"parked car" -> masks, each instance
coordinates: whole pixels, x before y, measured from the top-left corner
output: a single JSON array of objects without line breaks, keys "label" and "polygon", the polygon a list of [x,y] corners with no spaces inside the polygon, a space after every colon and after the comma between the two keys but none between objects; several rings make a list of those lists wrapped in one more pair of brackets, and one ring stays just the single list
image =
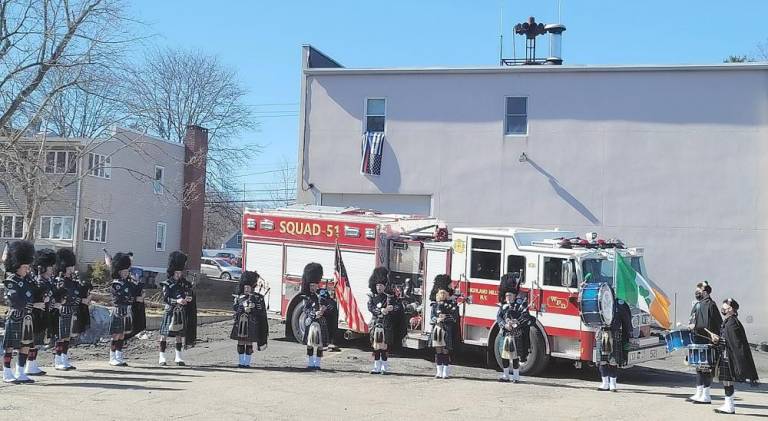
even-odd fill
[{"label": "parked car", "polygon": [[227,260],[220,258],[212,258],[202,257],[201,262],[201,272],[207,276],[224,280],[239,280],[242,274],[242,269],[231,264]]}]

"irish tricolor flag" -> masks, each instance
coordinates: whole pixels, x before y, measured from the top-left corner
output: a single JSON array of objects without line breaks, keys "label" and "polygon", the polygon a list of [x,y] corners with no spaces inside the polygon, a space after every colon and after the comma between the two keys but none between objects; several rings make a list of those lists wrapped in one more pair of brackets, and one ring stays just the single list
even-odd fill
[{"label": "irish tricolor flag", "polygon": [[671,324],[670,317],[670,302],[663,291],[632,268],[619,253],[616,253],[616,278],[615,287],[616,297],[639,309],[648,313],[663,327],[670,328]]}]

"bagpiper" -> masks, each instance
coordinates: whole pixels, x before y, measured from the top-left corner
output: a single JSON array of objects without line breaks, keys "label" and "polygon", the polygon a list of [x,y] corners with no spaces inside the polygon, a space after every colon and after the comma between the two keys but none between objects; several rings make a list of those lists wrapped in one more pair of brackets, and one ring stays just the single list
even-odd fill
[{"label": "bagpiper", "polygon": [[[710,296],[712,289],[707,281],[698,282],[694,294],[696,301],[693,306],[691,313],[689,327],[692,331],[694,344],[711,344],[711,334],[719,335],[722,322],[720,311],[717,305]],[[713,376],[711,368],[697,368],[697,386],[696,393],[687,399],[695,404],[711,404],[711,399],[710,392]]]},{"label": "bagpiper", "polygon": [[[431,305],[431,321],[433,325],[429,340],[429,346],[435,348],[436,378],[440,378],[444,379],[448,378],[451,354],[454,348],[454,343],[455,337],[454,333],[459,317],[458,307],[455,301],[451,299],[450,293],[444,289],[439,289],[435,295],[435,301]],[[446,275],[437,275],[435,279],[435,284],[446,285],[450,283],[450,278]]]},{"label": "bagpiper", "polygon": [[368,309],[372,316],[370,330],[370,339],[373,350],[374,364],[370,374],[385,374],[389,371],[388,351],[393,346],[394,340],[393,317],[401,308],[399,301],[388,291],[389,283],[389,271],[384,267],[377,267],[369,278],[369,294]]},{"label": "bagpiper", "polygon": [[317,263],[310,263],[305,266],[302,277],[302,287],[301,292],[304,306],[303,315],[304,329],[303,342],[307,348],[307,370],[320,370],[321,359],[323,355],[323,349],[329,345],[329,323],[326,316],[335,309],[333,301],[318,294],[318,285],[321,281],[323,276],[323,267]]},{"label": "bagpiper", "polygon": [[629,340],[632,327],[632,321],[631,310],[628,304],[622,300],[617,299],[614,303],[614,313],[612,321],[610,325],[602,328],[596,333],[596,339],[598,354],[598,368],[601,378],[601,384],[597,390],[600,391],[606,391],[617,392],[617,384],[618,368],[626,365],[628,361]]},{"label": "bagpiper", "polygon": [[237,341],[238,368],[250,368],[253,351],[253,342],[257,344],[257,350],[261,351],[267,349],[268,325],[264,295],[257,288],[259,277],[258,273],[254,271],[246,271],[242,274],[234,300],[233,306],[234,314],[234,325],[231,331],[230,338]]},{"label": "bagpiper", "polygon": [[189,346],[194,343],[195,338],[187,338],[188,325],[195,322],[194,318],[190,317],[190,313],[197,313],[193,307],[194,295],[192,283],[186,279],[185,274],[186,263],[188,258],[185,254],[179,251],[174,251],[169,256],[167,271],[167,279],[161,283],[164,312],[159,331],[160,339],[159,365],[163,366],[167,365],[166,359],[167,337],[175,338],[175,362],[177,366],[186,366],[183,356],[184,342]]},{"label": "bagpiper", "polygon": [[724,404],[715,410],[716,413],[729,414],[735,414],[734,393],[734,382],[749,382],[754,386],[758,385],[758,376],[751,350],[744,328],[738,318],[739,303],[734,299],[730,298],[722,302],[721,313],[724,318],[721,326],[720,335],[713,335],[712,339],[716,344],[720,352],[717,365],[718,371],[718,377],[724,388],[725,394]]},{"label": "bagpiper", "polygon": [[112,300],[110,331],[112,338],[110,349],[110,355],[109,364],[113,366],[128,366],[124,358],[123,349],[125,336],[133,331],[132,306],[136,299],[136,295],[134,283],[130,279],[130,273],[131,261],[130,257],[126,254],[118,252],[111,258],[111,274],[113,279],[110,285]]},{"label": "bagpiper", "polygon": [[53,336],[50,328],[51,314],[51,303],[54,290],[54,282],[53,275],[56,262],[56,253],[50,249],[42,249],[36,251],[33,266],[36,270],[36,275],[34,278],[34,290],[33,294],[34,300],[33,308],[34,338],[34,343],[29,352],[25,373],[29,375],[44,375],[47,373],[39,368],[37,359],[39,348],[44,347],[49,336]]},{"label": "bagpiper", "polygon": [[76,261],[74,253],[68,249],[59,249],[56,254],[57,258],[56,270],[59,275],[56,279],[56,288],[54,292],[54,299],[57,303],[58,315],[55,349],[54,364],[55,369],[67,371],[76,369],[69,361],[69,348],[73,339],[77,337],[81,329],[78,319],[81,313],[80,308],[86,298],[82,298],[87,294],[87,290],[80,282],[75,271]]},{"label": "bagpiper", "polygon": [[[146,309],[144,301],[144,284],[143,280],[133,276],[133,275],[129,269],[129,281],[130,281],[134,297],[133,303],[131,304],[132,324],[132,328],[130,332],[126,334],[124,339],[125,341],[137,335],[146,329]],[[128,252],[127,255],[130,259],[131,265],[133,265],[134,257],[133,252]]]},{"label": "bagpiper", "polygon": [[[498,297],[501,302],[497,315],[496,320],[500,333],[503,337],[502,361],[503,373],[498,381],[519,383],[520,379],[520,362],[526,362],[530,347],[530,328],[536,319],[528,312],[528,299],[526,294],[519,294],[520,273],[510,273],[502,276],[500,281]],[[512,377],[509,376],[510,362],[512,363]]]},{"label": "bagpiper", "polygon": [[[34,328],[32,316],[34,284],[29,280],[30,266],[33,262],[35,251],[34,246],[30,241],[21,240],[8,244],[7,249],[7,256],[4,261],[5,271],[9,274],[4,283],[4,297],[9,308],[6,314],[5,331],[3,342],[4,353],[3,366],[3,381],[7,383],[35,383],[27,375],[25,369],[29,351],[34,341]],[[11,367],[11,363],[14,349],[18,351],[18,360],[15,374]]]}]

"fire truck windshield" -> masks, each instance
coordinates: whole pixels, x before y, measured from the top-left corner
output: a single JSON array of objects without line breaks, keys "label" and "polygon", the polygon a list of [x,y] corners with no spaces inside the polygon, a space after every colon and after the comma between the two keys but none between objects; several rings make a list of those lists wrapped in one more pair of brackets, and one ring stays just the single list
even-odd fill
[{"label": "fire truck windshield", "polygon": [[[585,282],[592,283],[606,282],[613,286],[614,276],[614,261],[605,258],[601,259],[591,258],[582,260],[582,275]],[[626,256],[625,258],[630,264],[634,270],[644,275],[644,270],[642,262],[642,257],[636,256]]]}]

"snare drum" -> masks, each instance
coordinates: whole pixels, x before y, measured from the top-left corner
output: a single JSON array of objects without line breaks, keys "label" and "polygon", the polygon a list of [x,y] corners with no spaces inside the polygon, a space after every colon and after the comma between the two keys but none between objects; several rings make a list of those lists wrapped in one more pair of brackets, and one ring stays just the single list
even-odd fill
[{"label": "snare drum", "polygon": [[587,283],[582,286],[579,296],[580,310],[582,320],[585,325],[594,328],[599,328],[605,326],[610,326],[613,319],[614,303],[614,296],[613,291],[608,283]]},{"label": "snare drum", "polygon": [[663,337],[666,343],[668,352],[672,352],[676,350],[684,348],[694,343],[693,338],[693,334],[691,331],[686,329],[687,330],[675,330],[668,333]]},{"label": "snare drum", "polygon": [[709,369],[715,366],[716,361],[715,354],[715,350],[716,348],[710,345],[702,344],[693,344],[687,346],[688,352],[688,364],[699,369]]}]

